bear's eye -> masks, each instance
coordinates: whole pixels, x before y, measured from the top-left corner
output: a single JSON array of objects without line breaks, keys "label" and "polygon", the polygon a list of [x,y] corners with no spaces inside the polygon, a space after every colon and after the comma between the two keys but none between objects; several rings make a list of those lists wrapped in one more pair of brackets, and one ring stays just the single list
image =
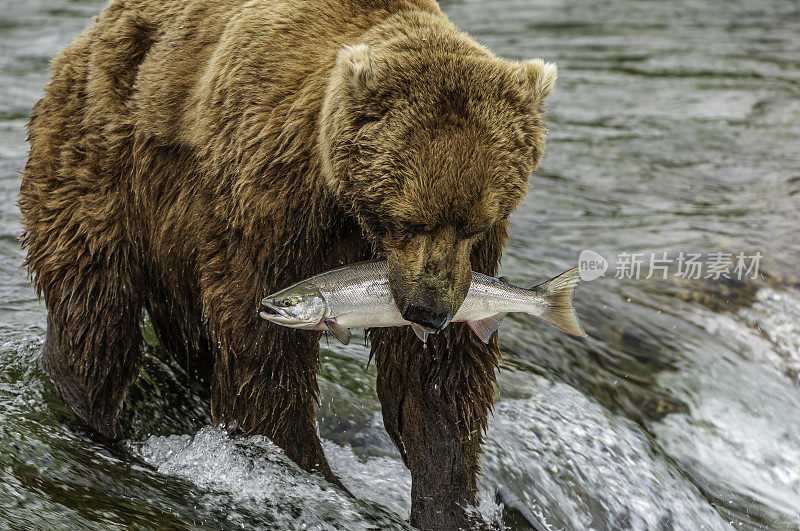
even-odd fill
[{"label": "bear's eye", "polygon": [[489,227],[489,225],[478,230],[470,232],[466,234],[466,238],[475,238],[479,236],[485,232]]},{"label": "bear's eye", "polygon": [[365,126],[373,123],[380,122],[383,116],[377,116],[373,114],[365,114],[357,117],[354,122],[355,129],[361,129]]},{"label": "bear's eye", "polygon": [[371,106],[355,114],[354,120],[354,125],[356,129],[361,129],[365,126],[380,122],[385,118],[389,111],[389,110],[381,106]]}]

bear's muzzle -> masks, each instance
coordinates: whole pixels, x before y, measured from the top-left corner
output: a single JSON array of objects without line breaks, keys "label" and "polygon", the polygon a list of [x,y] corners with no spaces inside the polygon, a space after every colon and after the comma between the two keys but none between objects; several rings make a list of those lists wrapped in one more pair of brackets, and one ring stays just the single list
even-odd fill
[{"label": "bear's muzzle", "polygon": [[417,235],[406,240],[403,246],[398,248],[389,248],[387,255],[390,290],[401,314],[406,320],[432,330],[440,330],[447,326],[463,302],[469,289],[472,271],[469,256],[471,245],[469,240],[459,238],[455,229],[446,228],[430,234]]}]

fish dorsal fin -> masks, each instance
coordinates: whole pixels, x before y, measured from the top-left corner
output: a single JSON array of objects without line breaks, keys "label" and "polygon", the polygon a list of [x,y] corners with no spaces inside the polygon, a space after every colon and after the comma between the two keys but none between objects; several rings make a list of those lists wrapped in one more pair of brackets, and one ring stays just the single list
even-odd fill
[{"label": "fish dorsal fin", "polygon": [[580,280],[579,273],[579,268],[573,268],[533,288],[543,294],[548,300],[548,308],[540,315],[532,315],[572,335],[580,337],[587,336],[580,324],[572,303],[574,289]]},{"label": "fish dorsal fin", "polygon": [[484,319],[468,322],[469,325],[475,333],[484,343],[488,343],[491,336],[499,327],[503,320],[506,314],[504,313],[500,313]]},{"label": "fish dorsal fin", "polygon": [[429,332],[422,326],[415,323],[411,323],[411,327],[414,332],[420,340],[424,343],[426,342],[429,335]]},{"label": "fish dorsal fin", "polygon": [[329,332],[341,343],[344,345],[348,345],[351,339],[351,333],[349,329],[342,326],[334,319],[325,319],[325,323]]}]

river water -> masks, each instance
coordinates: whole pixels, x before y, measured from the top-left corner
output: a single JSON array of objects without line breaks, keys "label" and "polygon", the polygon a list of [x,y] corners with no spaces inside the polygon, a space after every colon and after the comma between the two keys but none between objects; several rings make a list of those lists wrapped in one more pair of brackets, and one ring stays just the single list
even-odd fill
[{"label": "river water", "polygon": [[[543,529],[800,529],[800,26],[800,4],[795,0],[559,1],[448,1],[441,4],[454,22],[501,55],[512,58],[539,56],[558,62],[561,80],[549,104],[549,146],[526,199],[515,214],[502,272],[519,284],[533,284],[576,264],[581,251],[590,249],[609,262],[605,276],[581,284],[575,302],[590,338],[580,342],[525,316],[506,319],[501,330],[502,364],[497,406],[488,430],[481,484],[484,516],[518,526],[496,500],[495,491],[509,493]],[[86,26],[102,4],[83,0],[1,0],[0,17],[0,527],[207,527],[360,529],[405,527],[409,509],[410,477],[382,428],[372,366],[366,369],[367,348],[322,343],[320,430],[332,466],[359,499],[347,499],[315,476],[299,471],[265,438],[231,439],[210,425],[207,406],[151,338],[142,373],[121,416],[126,442],[109,448],[87,439],[61,404],[40,369],[36,355],[43,342],[45,313],[20,267],[18,189],[27,149],[23,125],[47,78],[48,60]],[[703,279],[678,269],[679,254],[699,253]],[[739,254],[759,271],[740,279],[734,268]],[[729,256],[728,278],[710,274]],[[642,259],[640,275],[628,267]]]}]

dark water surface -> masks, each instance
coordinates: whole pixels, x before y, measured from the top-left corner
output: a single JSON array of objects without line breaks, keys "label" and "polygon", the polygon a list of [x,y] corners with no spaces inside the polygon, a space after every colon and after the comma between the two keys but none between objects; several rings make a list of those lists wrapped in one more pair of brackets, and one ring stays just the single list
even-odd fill
[{"label": "dark water surface", "polygon": [[[800,529],[800,36],[800,4],[796,1],[497,1],[464,0],[441,3],[454,22],[500,54],[512,58],[539,56],[559,63],[560,81],[550,102],[548,151],[516,216],[502,271],[517,282],[533,284],[575,264],[581,251],[590,248],[611,262],[605,277],[580,285],[576,303],[590,338],[582,343],[526,317],[507,318],[500,333],[504,357],[498,403],[488,432],[482,484],[485,516],[496,519],[500,509],[492,498],[497,484],[515,495],[551,529]],[[85,26],[102,4],[82,1],[0,0],[0,527],[208,527],[356,529],[403,526],[408,514],[410,478],[382,428],[372,369],[365,371],[367,349],[323,344],[320,428],[332,466],[361,501],[345,498],[316,477],[299,471],[267,439],[230,439],[210,426],[207,409],[178,369],[160,360],[154,345],[122,418],[128,441],[122,448],[100,446],[78,432],[37,365],[46,317],[20,267],[18,211],[15,202],[26,154],[24,123],[46,80],[49,58]],[[760,279],[698,279],[647,277],[650,255],[676,257],[682,252],[715,253],[761,253]],[[615,279],[624,261],[619,253],[644,253],[640,279]]]}]

